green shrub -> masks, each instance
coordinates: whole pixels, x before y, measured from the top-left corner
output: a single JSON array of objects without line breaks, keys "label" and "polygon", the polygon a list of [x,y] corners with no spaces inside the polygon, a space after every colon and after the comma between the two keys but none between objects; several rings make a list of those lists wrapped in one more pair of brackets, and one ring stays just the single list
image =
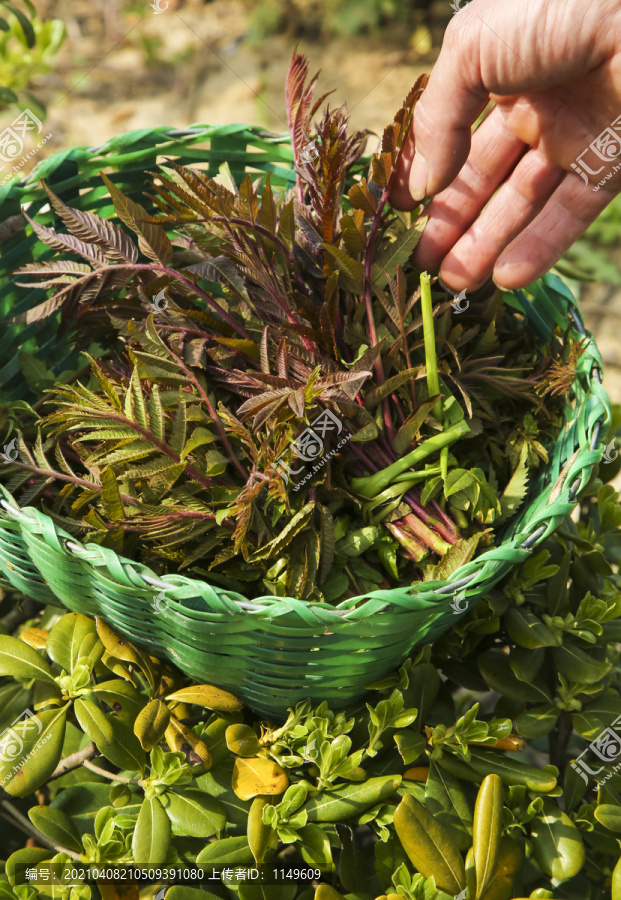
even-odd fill
[{"label": "green shrub", "polygon": [[[367,900],[391,895],[416,900],[542,898],[621,899],[619,852],[621,774],[614,772],[621,745],[610,729],[621,715],[618,643],[621,639],[621,598],[617,570],[621,554],[621,505],[614,489],[595,477],[580,497],[578,522],[567,518],[556,534],[434,644],[423,648],[394,674],[373,685],[368,701],[340,712],[300,702],[284,724],[258,720],[225,691],[191,684],[179,673],[120,638],[102,622],[49,607],[21,622],[15,609],[4,619],[13,633],[0,635],[0,784],[5,872],[0,877],[0,897],[51,897],[50,888],[16,884],[15,865],[55,861],[213,867],[266,862],[279,869],[306,864],[323,872],[324,887],[228,887],[210,881],[206,892],[180,885],[171,890],[170,900],[282,898]],[[17,750],[9,727],[28,709],[42,727]],[[113,897],[111,886],[82,886],[71,899]],[[599,737],[610,761],[604,764],[588,745]],[[601,477],[613,477],[620,469],[619,458],[600,467]],[[621,408],[617,407],[608,443],[621,433]],[[586,750],[585,759],[599,784],[574,760]]]}]

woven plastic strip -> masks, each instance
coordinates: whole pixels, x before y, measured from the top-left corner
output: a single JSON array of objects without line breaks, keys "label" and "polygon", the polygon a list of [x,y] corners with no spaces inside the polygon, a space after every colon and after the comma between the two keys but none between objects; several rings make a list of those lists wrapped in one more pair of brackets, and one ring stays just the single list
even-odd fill
[{"label": "woven plastic strip", "polygon": [[[288,706],[305,697],[339,707],[361,698],[367,685],[393,669],[418,645],[432,641],[458,621],[451,601],[458,591],[470,608],[513,568],[525,560],[575,506],[576,497],[601,458],[600,430],[610,419],[610,399],[601,384],[602,360],[592,337],[586,333],[572,295],[556,276],[547,276],[528,291],[505,295],[505,301],[520,311],[531,326],[534,342],[547,341],[555,328],[570,325],[587,339],[564,412],[565,426],[558,439],[548,448],[549,461],[532,482],[522,510],[496,538],[496,545],[456,571],[447,581],[422,583],[399,589],[377,591],[333,606],[268,596],[250,601],[240,595],[189,577],[172,575],[159,579],[149,568],[92,543],[81,544],[34,507],[19,510],[9,492],[0,488],[0,581],[40,600],[103,618],[131,640],[170,660],[195,681],[215,683],[236,693],[257,713],[282,719]],[[237,179],[247,171],[276,171],[282,185],[291,181],[291,153],[284,138],[236,125],[221,129],[199,126],[182,133],[159,129],[122,135],[96,151],[77,148],[49,158],[38,170],[70,204],[114,217],[111,204],[94,173],[104,166],[117,165],[116,183],[143,203],[144,171],[165,155],[176,156],[182,163],[205,164],[211,172],[227,159]],[[53,327],[28,326],[9,331],[10,348],[23,345],[56,372],[72,355],[70,340],[56,341]],[[47,254],[33,237],[20,232],[7,241],[8,252],[1,261],[6,270]],[[6,282],[0,291],[0,310],[23,311],[41,301],[41,291],[22,291]],[[47,201],[39,187],[12,185],[1,211],[17,214],[19,200],[32,202],[31,214]],[[20,396],[19,367],[0,370],[0,384],[8,384],[11,396]],[[208,149],[191,148],[189,144],[210,138]],[[51,213],[42,212],[38,218],[53,224]],[[60,172],[67,162],[74,167],[73,173]],[[7,187],[0,187],[0,202],[7,194]]]}]

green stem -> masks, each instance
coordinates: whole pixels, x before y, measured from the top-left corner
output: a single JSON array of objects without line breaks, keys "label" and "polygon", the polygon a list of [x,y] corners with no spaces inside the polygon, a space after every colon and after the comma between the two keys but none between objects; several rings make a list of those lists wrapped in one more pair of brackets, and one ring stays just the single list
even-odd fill
[{"label": "green stem", "polygon": [[412,451],[391,465],[372,475],[355,478],[351,480],[351,488],[353,492],[370,500],[391,484],[394,478],[411,468],[433,453],[449,446],[470,431],[470,427],[465,420],[461,420],[441,433],[434,435],[426,440]]},{"label": "green stem", "polygon": [[[440,393],[440,389],[438,372],[431,292],[431,280],[429,274],[424,271],[421,275],[421,302],[423,322],[423,331],[426,363],[428,392],[430,397]],[[440,461],[442,478],[446,479],[448,472],[448,446],[444,446],[441,452]],[[443,423],[443,407],[442,400],[438,400],[432,410],[434,416],[439,422]]]},{"label": "green stem", "polygon": [[[429,397],[439,394],[440,390],[438,373],[431,292],[431,280],[428,273],[424,272],[420,275],[421,287],[421,307],[423,322],[423,331],[427,377],[427,384]],[[432,410],[434,416],[440,423],[442,420],[442,401],[438,400]]]}]

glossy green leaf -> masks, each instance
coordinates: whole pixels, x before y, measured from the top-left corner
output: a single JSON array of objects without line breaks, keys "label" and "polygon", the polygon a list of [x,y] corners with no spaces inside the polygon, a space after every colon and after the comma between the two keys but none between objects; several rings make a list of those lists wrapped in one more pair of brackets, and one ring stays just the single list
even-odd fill
[{"label": "glossy green leaf", "polygon": [[35,806],[28,809],[28,815],[32,823],[38,830],[58,844],[76,852],[83,852],[82,843],[79,834],[70,817],[61,810],[50,806]]},{"label": "glossy green leaf", "polygon": [[570,818],[551,801],[544,801],[544,807],[541,815],[534,818],[531,824],[531,837],[535,858],[545,873],[560,882],[568,880],[578,874],[584,864],[586,856],[584,845],[579,830]]},{"label": "glossy green leaf", "polygon": [[593,658],[590,653],[566,642],[562,647],[553,648],[551,652],[558,669],[570,682],[576,682],[584,684],[593,684],[601,681],[610,670],[612,666],[612,662],[600,662]]},{"label": "glossy green leaf", "polygon": [[173,834],[197,837],[208,837],[224,829],[226,822],[226,816],[224,808],[220,802],[199,790],[191,788],[187,788],[180,792],[168,791],[161,796],[160,800],[172,824]]},{"label": "glossy green leaf", "polygon": [[92,689],[94,694],[108,705],[112,711],[120,717],[133,723],[148,701],[131,683],[122,679],[111,679],[100,684],[94,685]]},{"label": "glossy green leaf", "polygon": [[522,712],[515,719],[517,731],[526,738],[535,738],[542,737],[549,733],[555,726],[560,714],[561,710],[553,704],[540,704]]},{"label": "glossy green leaf", "polygon": [[197,785],[200,789],[221,802],[226,812],[227,821],[244,830],[246,829],[248,817],[252,801],[241,800],[234,792],[231,787],[232,767],[228,769],[214,768],[208,772],[199,776],[196,780]]},{"label": "glossy green leaf", "polygon": [[139,813],[132,840],[132,853],[136,864],[152,864],[156,865],[164,863],[166,859],[171,838],[171,823],[157,796],[144,800]]},{"label": "glossy green leaf", "polygon": [[325,884],[321,884],[317,889],[314,896],[314,900],[344,900],[342,895],[329,885]]},{"label": "glossy green leaf", "polygon": [[[70,785],[57,793],[51,803],[51,808],[57,808],[65,813],[69,817],[76,828],[81,835],[87,832],[93,834],[95,818],[98,812],[110,803],[110,783],[83,782],[75,785]],[[142,793],[139,802],[134,811],[137,813],[142,800]]]},{"label": "glossy green leaf", "polygon": [[82,729],[95,744],[99,748],[110,744],[114,739],[114,729],[112,724],[105,714],[96,703],[82,698],[77,698],[74,704],[74,710],[78,721]]},{"label": "glossy green leaf", "polygon": [[26,882],[24,870],[20,868],[20,874],[18,875],[17,868],[23,866],[35,866],[43,861],[50,860],[54,855],[54,851],[49,849],[27,847],[16,851],[9,856],[6,862],[5,871],[11,885],[22,884]]},{"label": "glossy green leaf", "polygon": [[196,857],[196,862],[202,865],[218,866],[222,865],[231,866],[237,865],[241,866],[253,864],[253,856],[248,843],[246,835],[236,837],[222,838],[208,844]]},{"label": "glossy green leaf", "polygon": [[10,795],[23,797],[44,784],[56,767],[60,759],[65,733],[68,706],[41,711],[36,715],[14,725],[12,729],[4,733],[0,749],[0,784]]},{"label": "glossy green leaf", "polygon": [[0,675],[9,675],[14,678],[25,679],[39,679],[47,682],[54,683],[54,676],[49,666],[40,653],[22,641],[4,634],[0,634]]},{"label": "glossy green leaf", "polygon": [[329,792],[321,792],[314,796],[304,807],[308,815],[308,822],[337,822],[359,814],[379,802],[393,795],[401,782],[401,775],[371,778],[364,782],[351,784],[345,786]]},{"label": "glossy green leaf", "polygon": [[596,739],[607,726],[621,714],[621,698],[610,693],[602,692],[593,699],[582,703],[582,709],[574,713],[572,718],[573,726],[578,733],[589,741]]},{"label": "glossy green leaf", "polygon": [[99,748],[102,754],[111,762],[123,770],[144,772],[146,761],[146,755],[130,724],[116,715],[111,714],[108,718],[114,729],[114,740],[109,744],[103,745]]},{"label": "glossy green leaf", "polygon": [[411,731],[403,730],[393,735],[394,739],[404,763],[408,765],[415,761],[425,748],[425,738],[421,735]]},{"label": "glossy green leaf", "polygon": [[511,639],[520,646],[529,649],[558,646],[559,640],[551,630],[536,616],[523,607],[510,607],[505,614],[504,622]]},{"label": "glossy green leaf", "polygon": [[472,841],[472,823],[474,811],[464,786],[460,780],[438,765],[435,761],[431,761],[428,778],[425,787],[425,804],[428,810],[447,831],[460,851],[468,850]]},{"label": "glossy green leaf", "polygon": [[420,802],[406,794],[394,813],[394,823],[397,834],[406,853],[417,870],[427,878],[433,876],[438,887],[450,894],[455,895],[465,886],[465,869],[461,855],[447,832]]},{"label": "glossy green leaf", "polygon": [[[388,890],[392,885],[392,881],[393,873],[403,864],[407,864],[409,859],[397,837],[391,832],[387,841],[379,841],[374,844],[375,867],[376,874],[382,890]],[[341,864],[339,859],[339,872]]]},{"label": "glossy green leaf", "polygon": [[95,623],[93,619],[78,613],[67,613],[53,626],[47,638],[46,649],[51,659],[67,672],[71,672],[79,657],[84,640],[88,636],[97,637]]},{"label": "glossy green leaf", "polygon": [[470,747],[471,757],[469,765],[476,772],[483,776],[490,774],[498,774],[502,780],[504,784],[515,785],[521,784],[534,791],[549,792],[556,786],[557,778],[552,772],[526,765],[502,753],[490,750],[476,749]]},{"label": "glossy green leaf", "polygon": [[216,895],[211,892],[181,884],[176,884],[169,887],[166,893],[166,900],[221,900],[221,897]]},{"label": "glossy green leaf", "polygon": [[262,816],[263,810],[271,799],[263,796],[257,796],[252,801],[248,815],[247,832],[248,843],[257,865],[262,864],[268,849],[274,831],[270,825],[263,822]]},{"label": "glossy green leaf", "polygon": [[318,825],[310,823],[299,829],[299,833],[301,842],[295,846],[302,858],[309,866],[321,869],[323,872],[332,871],[334,867],[328,836],[324,830]]},{"label": "glossy green leaf", "polygon": [[595,810],[595,818],[605,827],[614,832],[621,832],[621,807],[610,804],[599,804]]},{"label": "glossy green leaf", "polygon": [[536,702],[549,701],[550,697],[544,688],[536,684],[528,684],[518,679],[514,674],[511,668],[508,656],[499,650],[491,649],[479,655],[478,660],[479,669],[487,684],[490,688],[509,698],[525,702],[532,701]]},{"label": "glossy green leaf", "polygon": [[611,900],[621,900],[621,856],[617,862],[613,871],[612,877],[611,894]]}]

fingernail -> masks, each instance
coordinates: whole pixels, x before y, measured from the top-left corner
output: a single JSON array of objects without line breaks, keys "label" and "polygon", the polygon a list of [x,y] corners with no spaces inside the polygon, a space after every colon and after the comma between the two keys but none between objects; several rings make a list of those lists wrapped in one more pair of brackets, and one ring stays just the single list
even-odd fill
[{"label": "fingernail", "polygon": [[498,289],[502,292],[510,292],[514,290],[513,288],[509,288],[502,285],[498,283],[498,282],[494,277],[493,282]]},{"label": "fingernail", "polygon": [[451,287],[439,276],[438,277],[438,282],[442,288],[446,293],[456,293],[456,289],[455,289]]},{"label": "fingernail", "polygon": [[409,179],[409,187],[410,193],[414,201],[421,202],[427,195],[427,188],[428,168],[425,159],[416,150],[412,163]]}]

